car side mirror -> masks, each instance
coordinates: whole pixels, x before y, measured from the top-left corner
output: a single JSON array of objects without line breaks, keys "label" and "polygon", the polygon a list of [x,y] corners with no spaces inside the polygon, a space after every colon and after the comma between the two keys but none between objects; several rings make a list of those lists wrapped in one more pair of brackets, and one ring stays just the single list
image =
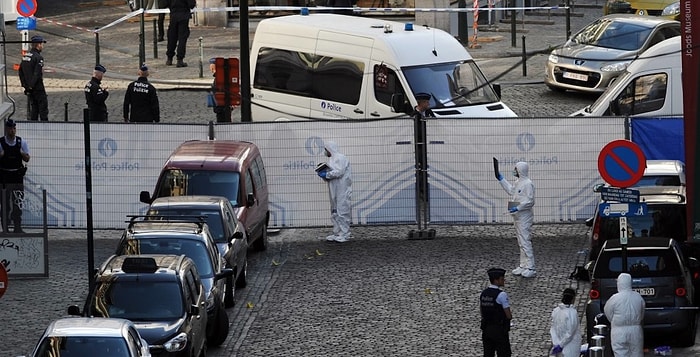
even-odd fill
[{"label": "car side mirror", "polygon": [[70,305],[67,310],[67,314],[73,316],[81,316],[80,308],[79,307],[75,305]]},{"label": "car side mirror", "polygon": [[235,239],[239,239],[243,238],[243,233],[241,231],[237,231],[233,233],[232,238]]},{"label": "car side mirror", "polygon": [[700,269],[700,261],[698,261],[698,259],[694,257],[689,257],[688,260],[688,264],[690,269],[694,271]]},{"label": "car side mirror", "polygon": [[[191,315],[194,316],[200,315],[200,307],[197,305],[193,305],[195,304],[191,305],[190,312]],[[204,302],[203,303],[204,305]]]},{"label": "car side mirror", "polygon": [[152,200],[149,192],[147,191],[141,191],[139,196],[140,200],[140,202],[148,204],[152,204]]},{"label": "car side mirror", "polygon": [[252,207],[255,203],[255,197],[253,193],[249,193],[247,196],[247,200],[246,205],[248,207]]},{"label": "car side mirror", "polygon": [[493,84],[492,86],[499,100],[501,99],[501,85],[499,84]]},{"label": "car side mirror", "polygon": [[391,106],[394,112],[398,113],[403,112],[405,112],[405,99],[403,94],[401,93],[396,93],[391,96]]},{"label": "car side mirror", "polygon": [[593,225],[593,224],[595,217],[591,217],[587,219],[586,219],[584,224],[588,227],[592,227]]},{"label": "car side mirror", "polygon": [[223,278],[226,278],[232,276],[234,272],[232,268],[225,268],[220,272],[215,275],[215,280],[219,280]]}]

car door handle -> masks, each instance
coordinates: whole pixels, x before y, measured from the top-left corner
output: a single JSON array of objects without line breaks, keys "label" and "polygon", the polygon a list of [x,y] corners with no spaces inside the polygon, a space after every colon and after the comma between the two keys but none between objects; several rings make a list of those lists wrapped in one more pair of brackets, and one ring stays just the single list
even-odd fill
[{"label": "car door handle", "polygon": [[354,109],[354,113],[358,114],[362,114],[365,112],[361,110],[362,109],[356,108]]},{"label": "car door handle", "polygon": [[375,112],[370,113],[370,115],[376,117],[380,117],[381,115],[379,113],[375,111]]}]

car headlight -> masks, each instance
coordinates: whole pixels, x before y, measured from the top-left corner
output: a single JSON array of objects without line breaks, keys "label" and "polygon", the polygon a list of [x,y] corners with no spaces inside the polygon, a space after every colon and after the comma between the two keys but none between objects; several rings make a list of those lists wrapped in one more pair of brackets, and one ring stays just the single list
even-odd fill
[{"label": "car headlight", "polygon": [[548,60],[550,63],[557,64],[558,62],[558,55],[551,53],[548,58]]},{"label": "car headlight", "polygon": [[171,352],[175,352],[183,350],[186,347],[188,340],[187,334],[183,332],[179,334],[175,337],[168,341],[163,345],[166,351]]},{"label": "car headlight", "polygon": [[680,12],[680,2],[675,2],[665,7],[662,11],[661,16],[674,16],[679,14]]},{"label": "car headlight", "polygon": [[622,62],[618,62],[605,65],[601,67],[601,71],[604,72],[619,72],[624,71],[631,62],[632,61],[626,61]]}]

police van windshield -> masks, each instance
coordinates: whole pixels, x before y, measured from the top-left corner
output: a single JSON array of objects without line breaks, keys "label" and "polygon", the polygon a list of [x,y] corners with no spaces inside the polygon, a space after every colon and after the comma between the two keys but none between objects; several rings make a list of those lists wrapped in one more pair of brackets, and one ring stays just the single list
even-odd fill
[{"label": "police van windshield", "polygon": [[228,198],[231,203],[234,207],[238,205],[238,197],[240,176],[238,172],[228,171],[198,170],[188,170],[172,169],[164,172],[161,178],[156,192],[154,198],[160,197],[201,195],[210,196],[222,196]]},{"label": "police van windshield", "polygon": [[431,95],[430,108],[444,108],[479,105],[493,103],[498,101],[498,97],[482,73],[473,61],[456,62],[406,67],[402,68],[411,89],[413,93],[427,93]]}]

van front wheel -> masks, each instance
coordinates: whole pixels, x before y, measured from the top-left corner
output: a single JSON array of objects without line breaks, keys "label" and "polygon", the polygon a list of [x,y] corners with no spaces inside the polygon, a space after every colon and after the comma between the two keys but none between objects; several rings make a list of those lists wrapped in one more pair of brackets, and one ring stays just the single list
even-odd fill
[{"label": "van front wheel", "polygon": [[253,244],[256,251],[263,251],[267,249],[268,245],[267,223],[263,223],[262,231],[260,237],[259,236],[257,240],[255,240]]}]

